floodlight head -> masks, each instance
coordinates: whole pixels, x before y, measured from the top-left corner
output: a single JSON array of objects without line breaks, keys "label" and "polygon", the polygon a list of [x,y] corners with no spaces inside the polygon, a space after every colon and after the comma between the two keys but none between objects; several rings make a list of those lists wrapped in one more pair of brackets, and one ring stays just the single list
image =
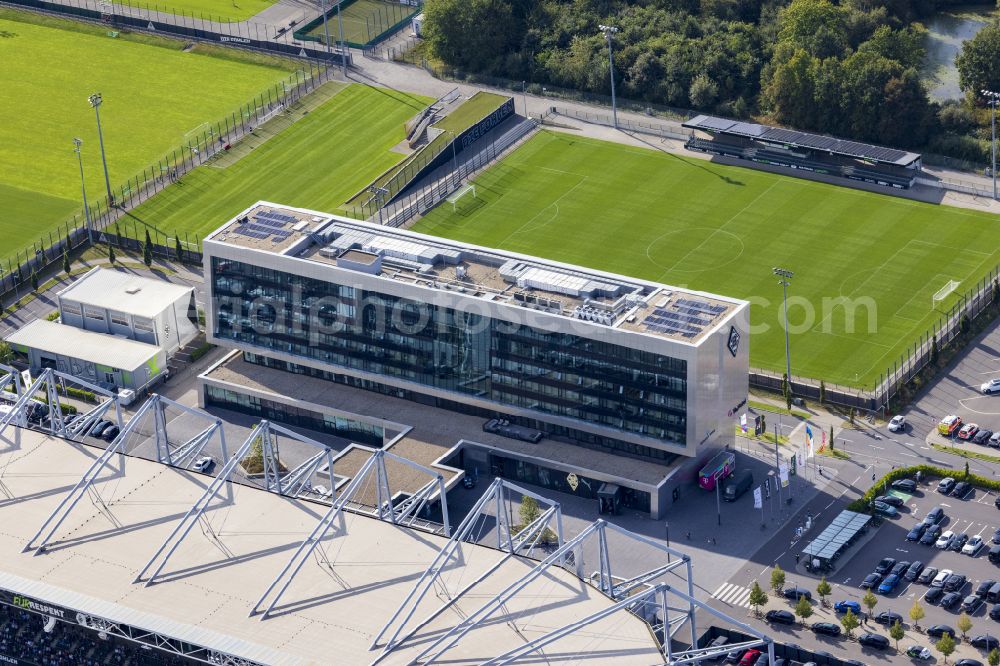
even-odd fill
[{"label": "floodlight head", "polygon": [[82,140],[78,138],[73,138],[73,142],[75,147],[74,150],[75,152],[79,152],[82,144]]},{"label": "floodlight head", "polygon": [[777,267],[772,268],[774,274],[784,278],[791,278],[795,275],[792,271]]},{"label": "floodlight head", "polygon": [[613,34],[619,32],[618,28],[613,26],[600,24],[599,26],[599,30],[607,35]]},{"label": "floodlight head", "polygon": [[98,107],[102,102],[102,97],[101,93],[97,92],[89,96],[88,100],[92,107]]}]

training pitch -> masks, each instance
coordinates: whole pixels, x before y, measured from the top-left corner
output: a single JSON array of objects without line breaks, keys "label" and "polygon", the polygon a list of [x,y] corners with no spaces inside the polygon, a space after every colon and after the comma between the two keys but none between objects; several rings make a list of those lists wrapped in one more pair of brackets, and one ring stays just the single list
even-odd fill
[{"label": "training pitch", "polygon": [[275,4],[275,0],[162,0],[158,2],[146,2],[142,0],[126,0],[121,4],[130,4],[135,7],[168,13],[191,16],[221,22],[236,22],[246,20]]},{"label": "training pitch", "polygon": [[[436,207],[413,230],[667,283],[752,300],[751,366],[781,372],[785,367],[785,340],[781,320],[782,289],[771,268],[779,266],[795,272],[788,292],[792,374],[848,385],[873,387],[882,372],[970,288],[1000,262],[1000,217],[713,163],[699,158],[581,138],[545,130],[475,180],[477,197],[465,196],[456,204]],[[931,297],[952,279],[961,285],[934,310]]]},{"label": "training pitch", "polygon": [[182,143],[185,133],[203,123],[216,121],[288,75],[290,70],[238,61],[238,57],[215,57],[198,52],[203,46],[184,53],[182,41],[140,36],[114,38],[107,36],[107,28],[0,9],[0,88],[4,89],[0,113],[0,199],[7,204],[0,218],[0,233],[5,241],[0,249],[1,262],[57,228],[82,206],[80,176],[72,138],[83,139],[82,153],[88,194],[92,204],[106,192],[94,112],[87,100],[92,93],[102,92],[101,118],[112,189]]},{"label": "training pitch", "polygon": [[331,212],[342,212],[346,200],[405,156],[390,149],[404,139],[404,122],[433,100],[396,91],[357,84],[347,85],[328,83],[306,100],[307,107],[298,106],[265,126],[234,147],[232,153],[196,169],[133,211],[130,222],[137,220],[169,236],[188,234],[202,237],[257,200],[267,200]]}]

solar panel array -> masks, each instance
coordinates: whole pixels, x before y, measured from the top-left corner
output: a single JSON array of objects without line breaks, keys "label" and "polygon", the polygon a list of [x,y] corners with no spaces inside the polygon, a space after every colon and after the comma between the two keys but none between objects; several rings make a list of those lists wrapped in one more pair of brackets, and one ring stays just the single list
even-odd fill
[{"label": "solar panel array", "polygon": [[270,238],[275,242],[282,242],[291,236],[292,232],[283,228],[287,223],[298,221],[295,217],[275,212],[266,211],[255,215],[254,223],[246,222],[238,226],[236,233],[252,239],[263,240]]},{"label": "solar panel array", "polygon": [[921,158],[919,154],[837,138],[762,125],[741,122],[709,116],[701,115],[682,124],[687,128],[721,132],[725,134],[750,137],[754,139],[871,160],[883,163],[906,166]]},{"label": "solar panel array", "polygon": [[803,549],[802,553],[808,555],[829,560],[833,559],[855,540],[867,527],[872,517],[868,515],[845,510],[840,513],[822,533],[807,546]]},{"label": "solar panel array", "polygon": [[670,305],[668,309],[664,307],[657,307],[642,321],[647,330],[690,338],[696,337],[703,332],[705,326],[710,325],[715,318],[727,310],[727,306],[707,303],[690,299],[680,298]]}]

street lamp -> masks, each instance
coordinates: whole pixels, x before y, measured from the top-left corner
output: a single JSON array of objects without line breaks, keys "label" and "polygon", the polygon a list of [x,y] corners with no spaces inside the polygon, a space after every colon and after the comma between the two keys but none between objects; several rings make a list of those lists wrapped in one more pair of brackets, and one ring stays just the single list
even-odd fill
[{"label": "street lamp", "polygon": [[599,30],[604,33],[607,40],[609,53],[609,65],[611,84],[611,92],[613,112],[613,125],[616,130],[618,127],[615,89],[613,59],[613,35],[620,31],[616,26],[603,25],[599,25]]},{"label": "street lamp", "polygon": [[991,118],[991,134],[992,166],[991,171],[993,186],[993,198],[997,200],[997,159],[996,136],[996,116],[997,106],[1000,105],[1000,93],[983,89],[981,93],[988,98],[987,104],[991,107],[992,111]]},{"label": "street lamp", "polygon": [[102,102],[102,96],[100,92],[92,94],[88,97],[88,101],[95,110],[99,140],[105,179],[106,183],[106,189],[109,206],[114,206],[114,201],[111,190],[106,160],[99,109]]},{"label": "street lamp", "polygon": [[341,10],[342,0],[337,2],[337,14],[339,37],[341,55],[342,69],[344,77],[347,78],[347,53],[348,51],[346,43],[344,39],[343,24]]},{"label": "street lamp", "polygon": [[82,155],[81,150],[82,140],[78,138],[73,138],[74,147],[74,151],[77,155],[81,180],[82,193],[85,217],[85,221],[88,235],[88,241],[92,246],[93,242],[92,229],[87,200],[83,167],[82,166]]},{"label": "street lamp", "polygon": [[787,313],[787,288],[790,284],[789,280],[793,277],[794,273],[786,269],[775,267],[772,272],[781,278],[778,283],[783,287],[783,300],[784,322],[785,336],[786,358],[786,370],[789,392],[791,388],[792,377],[790,365],[790,356],[789,337]]}]

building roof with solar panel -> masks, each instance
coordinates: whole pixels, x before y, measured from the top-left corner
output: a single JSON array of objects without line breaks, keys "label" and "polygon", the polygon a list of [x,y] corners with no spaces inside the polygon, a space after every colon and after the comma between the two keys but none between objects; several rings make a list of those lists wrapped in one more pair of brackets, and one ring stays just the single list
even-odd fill
[{"label": "building roof with solar panel", "polygon": [[326,214],[260,201],[233,218],[205,240],[210,243],[217,243],[345,268],[396,283],[466,297],[493,304],[504,304],[594,325],[601,328],[640,333],[695,345],[748,305],[745,301],[631,278],[504,251],[477,246]]}]

